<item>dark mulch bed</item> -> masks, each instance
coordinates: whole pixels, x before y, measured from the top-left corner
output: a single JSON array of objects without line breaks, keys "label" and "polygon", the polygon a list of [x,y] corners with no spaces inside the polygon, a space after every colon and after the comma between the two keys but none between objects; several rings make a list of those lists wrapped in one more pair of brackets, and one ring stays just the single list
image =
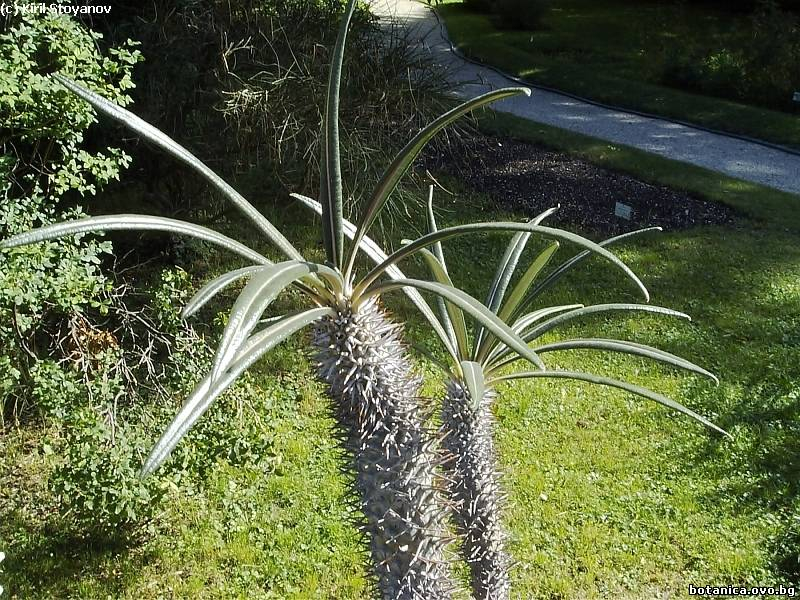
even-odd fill
[{"label": "dark mulch bed", "polygon": [[[462,141],[451,153],[429,156],[424,159],[426,168],[455,175],[475,190],[488,194],[504,207],[533,216],[553,206],[560,205],[559,211],[548,220],[549,224],[572,225],[586,231],[612,235],[643,227],[657,225],[669,230],[730,223],[735,217],[734,211],[727,206],[695,198],[667,187],[648,184],[626,175],[606,170],[571,156],[514,139],[478,135]],[[614,215],[617,202],[631,206],[631,220]]]}]

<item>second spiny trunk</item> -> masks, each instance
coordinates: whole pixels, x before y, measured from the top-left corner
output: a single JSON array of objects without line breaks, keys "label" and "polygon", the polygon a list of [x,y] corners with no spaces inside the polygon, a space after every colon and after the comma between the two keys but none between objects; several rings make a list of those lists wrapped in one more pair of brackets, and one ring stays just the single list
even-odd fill
[{"label": "second spiny trunk", "polygon": [[462,383],[452,379],[448,384],[442,410],[443,446],[450,456],[445,463],[451,500],[455,502],[456,531],[463,537],[463,556],[469,566],[472,591],[477,600],[507,600],[510,592],[509,568],[511,560],[505,549],[506,535],[501,522],[501,515],[505,497],[501,490],[493,439],[494,425],[492,406],[496,396],[495,390],[487,390],[476,402]]},{"label": "second spiny trunk", "polygon": [[420,379],[413,375],[401,336],[401,327],[391,322],[375,300],[363,303],[356,313],[350,308],[341,309],[335,317],[323,319],[314,330],[314,342],[319,377],[327,384],[334,415],[353,479],[354,494],[363,517],[362,528],[367,538],[378,589],[382,598],[396,600],[442,600],[450,597],[454,586],[444,554],[449,540],[446,524],[448,513],[437,473],[440,454],[420,406]]}]

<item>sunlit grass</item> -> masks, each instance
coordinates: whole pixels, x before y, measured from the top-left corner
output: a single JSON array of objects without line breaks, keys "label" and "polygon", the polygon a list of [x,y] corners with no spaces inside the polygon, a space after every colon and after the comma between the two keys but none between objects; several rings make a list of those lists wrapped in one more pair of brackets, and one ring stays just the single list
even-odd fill
[{"label": "sunlit grass", "polygon": [[[620,391],[561,381],[504,384],[497,408],[499,448],[510,500],[506,514],[513,556],[520,565],[513,572],[516,598],[603,598],[684,597],[689,583],[789,583],[799,578],[800,532],[793,520],[800,512],[800,251],[797,234],[786,230],[785,214],[761,210],[771,202],[798,200],[756,187],[736,197],[741,206],[749,196],[761,220],[646,236],[619,247],[619,254],[644,278],[655,303],[690,312],[694,321],[628,315],[581,321],[560,335],[615,337],[656,345],[708,367],[720,377],[721,386],[634,358],[590,352],[549,355],[552,365],[627,378],[673,397],[714,420],[733,434],[733,442],[709,433],[694,422]],[[159,517],[141,536],[111,548],[89,538],[76,538],[55,519],[46,480],[52,459],[43,449],[52,429],[28,427],[0,435],[0,548],[8,555],[0,578],[12,598],[330,598],[360,600],[368,595],[366,559],[350,521],[346,489],[324,397],[297,340],[265,359],[254,372],[252,393],[239,417],[253,423],[246,435],[271,440],[263,454],[248,464],[233,465],[220,461],[205,474],[173,485]],[[541,299],[546,304],[638,299],[635,289],[604,261],[593,258]],[[490,235],[477,239],[456,239],[444,245],[453,274],[474,294],[483,295],[492,274],[493,257],[500,257],[508,236]],[[489,198],[460,189],[456,200],[441,214],[440,225],[499,217]],[[304,251],[313,251],[311,231],[294,209],[283,213],[283,226]],[[428,327],[405,308],[398,294],[388,302],[406,319],[411,338],[435,348]],[[655,172],[698,185],[713,197],[711,180],[663,160]],[[216,260],[193,265],[200,278],[230,266]],[[435,370],[426,368],[428,394],[440,393]],[[183,443],[202,451],[202,438],[191,435]],[[576,137],[573,150],[601,154],[601,150],[582,147]],[[739,184],[724,179],[718,190],[736,190]],[[410,263],[406,270],[413,275],[422,267]]]}]

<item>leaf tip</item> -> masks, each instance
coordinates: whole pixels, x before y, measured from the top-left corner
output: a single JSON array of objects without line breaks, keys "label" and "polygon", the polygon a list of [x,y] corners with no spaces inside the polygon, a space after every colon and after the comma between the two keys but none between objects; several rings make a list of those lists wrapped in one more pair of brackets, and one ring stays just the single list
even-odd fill
[{"label": "leaf tip", "polygon": [[138,474],[139,478],[144,479],[150,476],[157,469],[158,465],[154,463],[153,457],[148,457],[144,464],[141,468]]}]

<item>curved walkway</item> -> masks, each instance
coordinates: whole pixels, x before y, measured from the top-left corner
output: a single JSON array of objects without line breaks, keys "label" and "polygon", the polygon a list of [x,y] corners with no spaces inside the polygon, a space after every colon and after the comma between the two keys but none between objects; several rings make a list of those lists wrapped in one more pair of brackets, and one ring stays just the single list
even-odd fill
[{"label": "curved walkway", "polygon": [[[633,147],[673,159],[689,163],[734,177],[800,195],[800,156],[751,142],[656,118],[651,118],[598,106],[557,93],[535,89],[530,97],[516,97],[493,104],[494,109],[534,121]],[[445,31],[430,8],[423,3],[412,0],[369,0],[372,10],[384,22],[404,28],[422,51],[432,54],[434,61],[445,67],[458,95],[466,98],[473,97],[492,89],[517,84],[490,68],[468,62],[453,52]]]}]

